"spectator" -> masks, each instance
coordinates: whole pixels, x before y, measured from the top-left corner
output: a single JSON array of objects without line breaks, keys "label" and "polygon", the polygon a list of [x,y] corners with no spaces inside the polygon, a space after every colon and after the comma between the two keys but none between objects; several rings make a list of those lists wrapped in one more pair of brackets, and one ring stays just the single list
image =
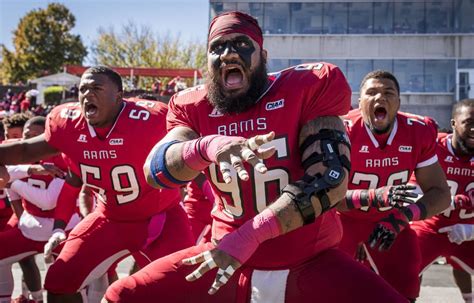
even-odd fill
[{"label": "spectator", "polygon": [[31,101],[31,96],[27,94],[25,98],[20,102],[20,111],[21,113],[25,113],[25,112],[29,111],[32,102]]},{"label": "spectator", "polygon": [[160,92],[161,85],[161,81],[157,79],[152,85],[152,92],[155,94],[159,94]]},{"label": "spectator", "polygon": [[71,97],[76,99],[78,98],[78,94],[79,90],[78,89],[77,84],[74,84],[70,89],[69,91],[71,95]]}]

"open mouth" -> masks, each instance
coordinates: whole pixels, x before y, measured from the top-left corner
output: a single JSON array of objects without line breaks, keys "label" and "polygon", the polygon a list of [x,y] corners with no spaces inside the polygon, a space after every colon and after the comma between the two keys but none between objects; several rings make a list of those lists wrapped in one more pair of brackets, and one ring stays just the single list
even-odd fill
[{"label": "open mouth", "polygon": [[91,103],[86,103],[84,107],[85,115],[88,119],[92,118],[97,115],[98,111],[98,110],[97,106]]},{"label": "open mouth", "polygon": [[244,86],[244,74],[242,69],[239,65],[235,64],[233,64],[225,67],[222,74],[223,76],[223,81],[226,88],[231,89],[238,89]]},{"label": "open mouth", "polygon": [[387,116],[387,111],[384,107],[380,106],[377,106],[374,111],[374,116],[376,121],[380,121],[384,120]]}]

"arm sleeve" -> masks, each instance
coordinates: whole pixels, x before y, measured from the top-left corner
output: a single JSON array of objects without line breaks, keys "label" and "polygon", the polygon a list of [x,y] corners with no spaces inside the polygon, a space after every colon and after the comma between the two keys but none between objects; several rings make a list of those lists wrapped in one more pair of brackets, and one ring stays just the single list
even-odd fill
[{"label": "arm sleeve", "polygon": [[64,180],[59,178],[54,178],[46,189],[41,189],[37,187],[30,185],[26,182],[18,180],[14,181],[11,185],[11,188],[19,194],[25,199],[43,210],[50,210],[56,207],[57,202],[59,194],[64,183]]},{"label": "arm sleeve", "polygon": [[30,166],[31,165],[27,164],[25,165],[21,165],[7,166],[7,169],[10,176],[10,180],[12,181],[21,179],[29,177],[28,170]]}]

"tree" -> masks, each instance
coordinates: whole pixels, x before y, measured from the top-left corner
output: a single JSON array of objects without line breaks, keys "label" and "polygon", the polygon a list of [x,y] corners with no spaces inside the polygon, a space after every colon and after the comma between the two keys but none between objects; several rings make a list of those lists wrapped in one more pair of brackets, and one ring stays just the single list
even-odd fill
[{"label": "tree", "polygon": [[14,32],[14,51],[8,50],[4,45],[0,45],[2,61],[1,67],[4,80],[10,82],[25,81],[29,79],[47,74],[58,73],[64,64],[81,64],[84,58],[88,54],[86,48],[83,44],[79,35],[73,35],[70,31],[75,25],[75,18],[64,5],[56,3],[50,3],[46,9],[39,9],[33,10],[28,13],[21,19],[17,28]]},{"label": "tree", "polygon": [[[145,26],[138,26],[134,23],[130,21],[122,26],[120,33],[116,33],[113,27],[107,29],[99,28],[99,36],[93,43],[91,48],[92,60],[95,64],[100,64],[109,66],[130,67],[180,68],[190,68],[201,69],[206,66],[206,48],[205,43],[193,42],[183,43],[179,36],[173,38],[170,34],[162,35],[155,35],[149,27]],[[139,79],[139,86],[143,87],[147,87],[151,86],[152,79]]]}]

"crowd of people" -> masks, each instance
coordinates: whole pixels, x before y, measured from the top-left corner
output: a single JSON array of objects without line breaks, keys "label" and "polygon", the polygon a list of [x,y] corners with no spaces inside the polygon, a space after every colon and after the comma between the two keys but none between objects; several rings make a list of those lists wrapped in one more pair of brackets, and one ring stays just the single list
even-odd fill
[{"label": "crowd of people", "polygon": [[6,117],[8,117],[14,114],[19,113],[31,112],[33,115],[37,115],[46,116],[50,111],[53,107],[44,107],[36,104],[36,99],[38,91],[34,89],[23,90],[18,93],[13,93],[11,89],[7,89],[5,94],[0,101],[0,120]]},{"label": "crowd of people", "polygon": [[[78,90],[78,102],[56,106],[45,118],[18,113],[5,120],[5,141],[0,146],[0,289],[0,302],[43,302],[41,279],[33,256],[43,253],[49,265],[44,283],[48,302],[395,302],[414,302],[419,295],[422,272],[441,255],[454,267],[453,273],[465,302],[473,302],[470,275],[473,271],[474,209],[474,99],[461,100],[452,107],[451,134],[439,133],[434,119],[400,112],[400,88],[395,74],[379,70],[368,73],[360,84],[359,108],[351,110],[351,90],[341,69],[327,62],[308,63],[267,75],[267,55],[260,26],[255,18],[240,12],[227,12],[213,18],[208,31],[208,78],[205,84],[176,92],[167,105],[146,96],[125,99],[121,76],[106,66],[93,66],[83,73]],[[25,297],[12,299],[14,282],[10,267],[18,261],[24,276]],[[130,255],[136,260],[129,276],[118,279],[115,270],[118,262]]]}]

